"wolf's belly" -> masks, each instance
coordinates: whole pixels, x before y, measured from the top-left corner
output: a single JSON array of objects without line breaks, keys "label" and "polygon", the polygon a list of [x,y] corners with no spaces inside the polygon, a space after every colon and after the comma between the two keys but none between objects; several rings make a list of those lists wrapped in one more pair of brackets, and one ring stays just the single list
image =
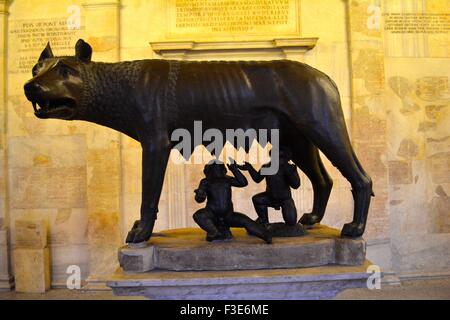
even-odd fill
[{"label": "wolf's belly", "polygon": [[249,116],[259,108],[269,108],[279,104],[278,86],[275,73],[269,65],[261,63],[212,62],[206,63],[196,62],[180,63],[174,92],[176,99],[177,109],[183,113],[188,110],[187,117],[192,116],[203,119],[207,121],[219,118],[226,118],[231,121],[237,121],[244,116]]}]

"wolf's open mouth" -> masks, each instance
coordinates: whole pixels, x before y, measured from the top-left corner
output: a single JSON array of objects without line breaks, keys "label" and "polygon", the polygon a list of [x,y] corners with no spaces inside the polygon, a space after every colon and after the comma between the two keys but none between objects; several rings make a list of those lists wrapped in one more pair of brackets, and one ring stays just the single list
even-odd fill
[{"label": "wolf's open mouth", "polygon": [[32,102],[34,110],[36,116],[40,118],[49,118],[53,117],[60,118],[69,118],[74,115],[75,107],[75,100],[68,98],[60,98],[62,99],[46,100],[34,101]]}]

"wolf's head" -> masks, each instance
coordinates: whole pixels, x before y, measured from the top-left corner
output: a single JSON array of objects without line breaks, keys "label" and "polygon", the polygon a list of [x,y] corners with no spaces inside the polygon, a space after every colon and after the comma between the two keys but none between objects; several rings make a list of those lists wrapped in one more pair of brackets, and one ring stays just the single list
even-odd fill
[{"label": "wolf's head", "polygon": [[74,57],[55,57],[49,43],[41,54],[37,64],[33,67],[32,72],[33,78],[26,83],[24,87],[26,98],[32,102],[35,114],[38,118],[45,119],[52,118],[68,120],[76,119],[80,109],[83,97],[83,81],[81,74],[83,70],[83,65],[91,63],[92,49],[89,44],[80,39],[76,44]]}]

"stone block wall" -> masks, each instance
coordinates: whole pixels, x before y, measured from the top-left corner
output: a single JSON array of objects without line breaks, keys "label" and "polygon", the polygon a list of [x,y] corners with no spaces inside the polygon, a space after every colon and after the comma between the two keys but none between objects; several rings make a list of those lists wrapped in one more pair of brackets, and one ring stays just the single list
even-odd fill
[{"label": "stone block wall", "polygon": [[[119,61],[162,57],[153,51],[150,43],[170,41],[179,46],[185,41],[195,41],[227,43],[293,38],[300,39],[319,38],[314,49],[280,51],[276,46],[260,50],[210,51],[202,53],[186,50],[176,55],[186,59],[272,59],[287,58],[306,62],[330,75],[339,87],[348,128],[356,151],[363,165],[374,180],[375,197],[372,202],[366,236],[369,257],[385,269],[405,273],[447,272],[450,258],[450,171],[449,93],[450,63],[448,17],[450,0],[319,0],[281,1],[290,7],[286,27],[276,29],[280,34],[241,32],[213,34],[173,32],[173,14],[167,14],[174,2],[170,0],[106,0],[98,1],[66,0],[58,1],[0,0],[0,79],[0,218],[10,230],[9,249],[14,250],[15,220],[20,219],[44,219],[47,225],[49,246],[52,258],[52,285],[65,285],[67,267],[80,265],[83,279],[93,284],[101,283],[117,266],[116,250],[139,215],[140,193],[141,150],[138,143],[111,130],[86,123],[37,120],[23,94],[23,84],[31,75],[31,67],[49,38],[57,55],[72,54],[75,41],[82,37],[93,46],[95,61]],[[167,171],[156,230],[194,226],[191,215],[199,206],[194,203],[192,191],[202,177],[202,165],[171,163]],[[324,223],[339,228],[352,217],[353,201],[349,184],[327,160],[326,165],[335,182]],[[241,211],[256,217],[250,199],[253,194],[262,190],[263,186],[253,184],[233,194],[235,205]],[[299,214],[312,210],[312,187],[303,174],[303,186],[294,195]],[[418,25],[419,19],[428,19],[428,26]],[[276,221],[280,216],[272,211],[271,215]]]}]

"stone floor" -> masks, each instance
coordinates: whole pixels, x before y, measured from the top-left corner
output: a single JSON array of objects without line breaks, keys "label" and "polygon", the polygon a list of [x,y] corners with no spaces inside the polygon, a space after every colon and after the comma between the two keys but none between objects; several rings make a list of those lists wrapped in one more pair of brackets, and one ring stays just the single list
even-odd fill
[{"label": "stone floor", "polygon": [[[355,289],[346,290],[338,295],[335,299],[347,300],[376,299],[374,300],[395,299],[399,299],[403,300],[412,299],[450,299],[450,277],[443,279],[403,281],[402,284],[397,286],[383,285],[381,290]],[[18,300],[57,300],[61,299],[68,300],[88,300],[135,299],[140,299],[142,298],[124,297],[114,297],[111,291],[73,291],[61,289],[54,289],[45,294],[23,294],[12,292],[0,292],[0,300],[7,300],[11,299]]]},{"label": "stone floor", "polygon": [[402,285],[385,285],[379,290],[357,289],[353,289],[342,292],[335,299],[346,300],[409,300],[413,299],[424,300],[450,300],[450,278],[443,278],[445,279],[421,280],[402,281]]}]

